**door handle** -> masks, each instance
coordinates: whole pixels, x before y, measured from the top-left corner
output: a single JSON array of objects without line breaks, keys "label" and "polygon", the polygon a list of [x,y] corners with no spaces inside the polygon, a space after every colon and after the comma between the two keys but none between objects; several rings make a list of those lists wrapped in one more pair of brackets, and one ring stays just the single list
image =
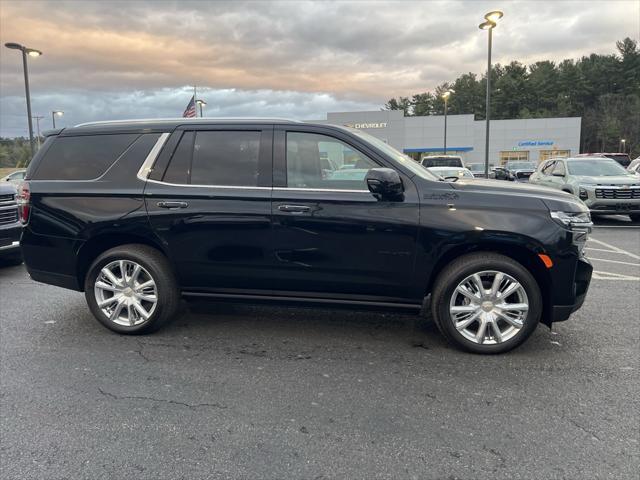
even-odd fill
[{"label": "door handle", "polygon": [[299,214],[311,211],[311,207],[303,205],[279,205],[277,209],[283,212]]},{"label": "door handle", "polygon": [[177,201],[159,201],[161,202],[157,202],[157,206],[161,208],[172,209],[186,208],[188,207],[188,203],[187,202]]}]

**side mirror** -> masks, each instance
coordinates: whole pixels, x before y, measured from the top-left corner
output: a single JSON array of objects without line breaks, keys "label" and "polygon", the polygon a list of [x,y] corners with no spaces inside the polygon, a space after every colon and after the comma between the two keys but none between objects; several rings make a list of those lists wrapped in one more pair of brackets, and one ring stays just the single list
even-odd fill
[{"label": "side mirror", "polygon": [[458,181],[460,177],[456,176],[446,176],[448,177],[444,177],[444,179],[445,181],[456,182]]},{"label": "side mirror", "polygon": [[553,171],[552,176],[559,177],[564,177],[565,175],[559,172],[554,172]]},{"label": "side mirror", "polygon": [[401,179],[397,171],[389,168],[373,168],[368,171],[365,178],[366,183],[369,190],[378,200],[383,200],[402,201],[404,198],[404,187]]}]

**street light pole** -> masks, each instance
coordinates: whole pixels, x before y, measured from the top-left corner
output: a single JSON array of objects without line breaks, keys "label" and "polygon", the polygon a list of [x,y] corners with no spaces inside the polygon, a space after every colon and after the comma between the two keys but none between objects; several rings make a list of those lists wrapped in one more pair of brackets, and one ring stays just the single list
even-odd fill
[{"label": "street light pole", "polygon": [[31,111],[30,89],[29,87],[28,68],[27,55],[37,57],[43,54],[42,52],[34,49],[28,48],[22,45],[15,43],[5,43],[5,46],[10,49],[14,49],[21,50],[23,63],[23,69],[25,84],[25,90],[29,133],[31,157],[33,157],[35,151],[34,146],[33,129],[33,125]]},{"label": "street light pole", "polygon": [[444,99],[444,153],[446,156],[447,150],[447,123],[448,103],[448,99],[453,92],[454,94],[454,91],[450,89],[448,90],[442,94],[442,98]]},{"label": "street light pole", "polygon": [[496,26],[498,21],[504,14],[500,11],[491,11],[484,16],[486,21],[479,25],[480,30],[488,30],[488,50],[487,73],[486,82],[487,86],[486,93],[486,124],[485,147],[485,165],[484,172],[485,178],[489,178],[489,157],[490,135],[490,126],[491,108],[490,104],[491,96],[491,64],[492,42],[492,31]]},{"label": "street light pole", "polygon": [[626,153],[626,139],[621,139],[620,142],[621,147],[621,151],[622,153]]},{"label": "street light pole", "polygon": [[57,116],[61,116],[65,113],[62,111],[53,111],[51,112],[52,118],[52,123],[53,127],[51,128],[55,129],[56,128],[55,117]]},{"label": "street light pole", "polygon": [[196,102],[199,106],[200,114],[201,119],[203,116],[203,106],[207,104],[206,101],[205,101],[201,99],[197,99]]},{"label": "street light pole", "polygon": [[36,116],[32,117],[36,120],[36,132],[37,148],[39,151],[40,147],[40,132],[39,121],[45,117],[43,116]]},{"label": "street light pole", "polygon": [[491,106],[490,102],[491,92],[491,64],[492,42],[492,35],[493,27],[488,29],[488,47],[487,80],[486,84],[487,88],[486,93],[486,127],[485,150],[485,178],[489,179],[489,158],[490,128]]}]

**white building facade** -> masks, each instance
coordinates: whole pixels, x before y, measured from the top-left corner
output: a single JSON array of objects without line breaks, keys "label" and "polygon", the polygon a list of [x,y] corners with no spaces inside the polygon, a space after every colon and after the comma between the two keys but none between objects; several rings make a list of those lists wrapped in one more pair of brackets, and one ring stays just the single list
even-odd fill
[{"label": "white building facade", "polygon": [[[490,139],[489,158],[491,164],[499,165],[511,160],[517,160],[537,162],[555,156],[571,156],[579,153],[581,122],[581,117],[495,120],[490,121]],[[403,112],[399,110],[373,111],[328,113],[327,119],[314,122],[349,126],[360,129],[381,139],[397,149],[415,157],[427,155],[444,153],[444,116],[421,116],[405,117]],[[484,120],[474,120],[474,115],[447,115],[447,154],[462,156],[465,164],[483,163],[485,155],[485,133],[486,124]]]}]

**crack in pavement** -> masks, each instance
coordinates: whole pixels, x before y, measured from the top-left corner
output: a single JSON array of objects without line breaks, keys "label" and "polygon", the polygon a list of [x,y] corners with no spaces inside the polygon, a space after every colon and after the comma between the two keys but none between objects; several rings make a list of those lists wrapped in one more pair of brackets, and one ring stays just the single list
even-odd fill
[{"label": "crack in pavement", "polygon": [[590,435],[594,438],[599,441],[602,441],[600,437],[599,437],[594,433],[580,424],[574,420],[570,418],[566,419],[573,425],[584,432]]},{"label": "crack in pavement", "polygon": [[190,409],[194,410],[201,407],[209,407],[213,408],[224,409],[229,408],[225,405],[216,403],[209,403],[191,404],[174,400],[161,399],[152,397],[142,396],[122,396],[111,393],[104,390],[99,387],[98,390],[102,395],[116,400],[124,400],[128,399],[135,400],[144,400],[177,405],[186,407]]}]

